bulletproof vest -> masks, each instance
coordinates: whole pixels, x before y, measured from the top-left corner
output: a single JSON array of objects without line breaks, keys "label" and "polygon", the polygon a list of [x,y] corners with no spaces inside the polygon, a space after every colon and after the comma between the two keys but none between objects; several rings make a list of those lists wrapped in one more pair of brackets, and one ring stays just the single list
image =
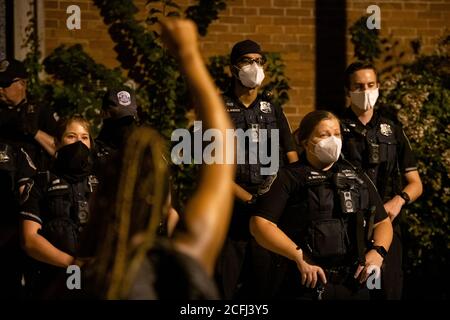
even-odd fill
[{"label": "bulletproof vest", "polygon": [[46,214],[42,229],[42,235],[56,247],[63,251],[73,255],[77,251],[79,242],[79,237],[89,218],[88,200],[90,195],[95,189],[98,184],[98,180],[95,176],[91,175],[79,182],[73,183],[69,183],[62,178],[51,174],[45,186],[45,207],[42,211]]},{"label": "bulletproof vest", "polygon": [[346,159],[358,166],[362,167],[371,179],[376,185],[379,193],[382,198],[386,195],[400,191],[401,187],[398,185],[401,180],[399,169],[397,147],[398,141],[394,131],[395,125],[391,120],[377,115],[375,126],[371,128],[363,126],[359,121],[348,119],[342,120],[343,133],[344,137],[344,152]]},{"label": "bulletproof vest", "polygon": [[368,230],[364,227],[369,225],[369,203],[369,193],[366,185],[359,175],[351,166],[336,164],[332,170],[325,172],[319,172],[305,166],[298,177],[300,184],[299,194],[295,196],[294,203],[299,204],[294,208],[295,214],[290,216],[294,219],[301,219],[300,223],[286,220],[281,223],[287,226],[297,224],[299,228],[291,231],[289,236],[318,263],[331,263],[337,259],[349,258],[356,262],[361,252],[365,251],[365,248],[357,248],[365,245],[365,240],[356,238],[367,237]]},{"label": "bulletproof vest", "polygon": [[[278,124],[275,112],[275,108],[273,104],[258,97],[256,101],[248,109],[228,96],[223,96],[227,112],[230,116],[234,124],[236,129],[242,129],[243,131],[250,130],[250,141],[257,144],[258,148],[255,155],[257,160],[254,164],[249,163],[250,156],[249,145],[246,140],[245,151],[245,164],[237,164],[236,183],[243,184],[256,185],[262,183],[266,177],[261,175],[261,165],[258,153],[260,146],[264,143],[270,155],[270,130],[274,129],[278,129]],[[259,129],[267,129],[267,140],[262,141]],[[283,164],[283,153],[280,146],[279,154],[280,168]]]}]

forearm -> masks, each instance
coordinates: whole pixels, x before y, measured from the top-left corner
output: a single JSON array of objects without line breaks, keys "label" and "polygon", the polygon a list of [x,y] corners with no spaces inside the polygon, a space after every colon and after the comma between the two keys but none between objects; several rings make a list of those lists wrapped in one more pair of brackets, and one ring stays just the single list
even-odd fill
[{"label": "forearm", "polygon": [[298,161],[299,159],[298,155],[296,151],[291,151],[287,152],[287,154],[288,162],[291,163]]},{"label": "forearm", "polygon": [[48,134],[43,131],[39,130],[38,130],[34,138],[51,156],[54,156],[56,152],[54,140],[54,138]]},{"label": "forearm", "polygon": [[245,202],[251,200],[252,196],[252,194],[247,191],[236,183],[234,181],[233,186],[233,188],[235,197]]},{"label": "forearm", "polygon": [[414,181],[412,182],[407,184],[403,190],[402,191],[407,193],[409,196],[411,200],[411,202],[415,201],[422,193],[422,185],[421,181]]},{"label": "forearm", "polygon": [[302,257],[299,250],[297,250],[297,246],[282,230],[278,228],[275,224],[271,223],[264,219],[259,217],[253,216],[250,220],[250,229],[251,233],[257,242],[263,247],[268,250],[283,256],[293,261],[298,262]]},{"label": "forearm", "polygon": [[49,241],[39,234],[35,234],[27,237],[23,246],[27,254],[33,258],[39,261],[56,266],[65,268],[71,264],[72,264],[74,258],[70,255],[58,249],[52,245]]},{"label": "forearm", "polygon": [[374,226],[374,236],[373,234],[374,245],[378,246],[382,246],[388,251],[392,241],[393,235],[393,230],[392,225],[388,217]]}]

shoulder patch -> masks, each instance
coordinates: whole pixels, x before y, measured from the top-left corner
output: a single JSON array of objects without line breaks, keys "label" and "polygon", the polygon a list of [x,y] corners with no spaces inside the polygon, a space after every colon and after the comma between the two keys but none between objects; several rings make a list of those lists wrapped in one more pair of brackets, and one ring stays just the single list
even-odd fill
[{"label": "shoulder patch", "polygon": [[263,183],[259,186],[258,191],[258,195],[262,195],[268,192],[270,189],[274,181],[277,177],[277,173],[266,178]]},{"label": "shoulder patch", "polygon": [[33,162],[31,158],[26,151],[22,148],[21,147],[21,152],[24,154],[29,166],[33,169],[36,170],[37,170],[37,168]]}]

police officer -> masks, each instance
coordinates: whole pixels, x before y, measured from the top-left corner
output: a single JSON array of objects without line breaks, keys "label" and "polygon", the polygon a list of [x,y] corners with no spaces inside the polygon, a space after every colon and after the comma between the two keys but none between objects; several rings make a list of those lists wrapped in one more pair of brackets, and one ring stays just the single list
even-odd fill
[{"label": "police officer", "polygon": [[[247,277],[243,273],[246,250],[250,236],[248,228],[248,223],[252,205],[259,194],[263,192],[265,180],[270,181],[270,175],[262,175],[261,170],[263,166],[259,157],[256,161],[251,161],[252,154],[255,155],[256,149],[252,150],[251,145],[256,146],[259,151],[263,147],[270,148],[273,130],[279,130],[279,143],[275,143],[279,150],[271,150],[271,156],[278,155],[280,167],[284,163],[298,160],[298,156],[295,150],[295,146],[289,125],[281,107],[264,98],[258,94],[258,90],[264,78],[264,69],[265,59],[262,53],[260,45],[251,40],[245,40],[235,44],[232,49],[230,57],[230,67],[234,82],[229,91],[223,95],[226,109],[236,128],[248,133],[250,137],[249,142],[245,147],[237,150],[245,153],[245,163],[238,163],[234,188],[236,198],[228,238],[225,244],[218,262],[217,275],[218,284],[225,299],[236,298],[242,280]],[[268,139],[264,140],[260,133],[261,129],[267,130]]]},{"label": "police officer", "polygon": [[104,164],[123,144],[129,131],[137,124],[137,109],[136,98],[134,90],[126,86],[121,86],[108,89],[103,98],[102,106],[103,118],[103,122],[102,127],[95,141],[95,150],[96,159],[99,163],[95,165],[99,165]]},{"label": "police officer", "polygon": [[0,62],[0,200],[2,207],[0,218],[0,254],[5,262],[0,265],[0,297],[18,297],[21,291],[22,265],[22,253],[19,246],[18,233],[18,220],[19,205],[18,194],[27,184],[32,176],[39,170],[45,170],[45,166],[50,162],[50,154],[54,153],[53,137],[47,133],[53,134],[55,127],[55,118],[44,108],[28,102],[26,95],[27,73],[23,64],[15,59],[5,59]]},{"label": "police officer", "polygon": [[417,163],[409,142],[399,123],[382,115],[376,104],[379,92],[379,84],[376,70],[373,65],[361,62],[356,62],[349,65],[345,73],[345,87],[347,95],[351,101],[351,106],[345,110],[342,120],[344,139],[343,152],[347,159],[357,166],[362,168],[375,183],[386,210],[394,226],[394,239],[383,269],[381,295],[387,299],[401,299],[403,282],[401,235],[398,216],[403,207],[417,199],[422,194],[422,185],[417,167]]},{"label": "police officer", "polygon": [[250,226],[252,234],[261,245],[281,256],[274,264],[271,272],[272,290],[272,297],[281,298],[326,299],[369,299],[369,294],[365,282],[372,268],[381,266],[392,239],[392,227],[374,186],[366,176],[357,172],[351,164],[340,157],[341,145],[341,133],[338,119],[328,111],[315,111],[306,115],[301,122],[297,137],[305,151],[300,154],[300,161],[282,168],[267,193],[258,197],[255,214],[251,219]]},{"label": "police officer", "polygon": [[41,170],[41,168],[47,168],[51,160],[48,154],[54,155],[55,151],[54,141],[53,137],[56,131],[56,121],[49,109],[44,106],[37,105],[27,99],[27,73],[24,66],[20,61],[13,59],[0,61],[0,135],[3,139],[7,140],[24,148],[31,157],[36,166]]},{"label": "police officer", "polygon": [[34,178],[31,188],[25,190],[22,194],[22,202],[20,216],[22,220],[21,226],[22,246],[26,253],[35,260],[32,269],[34,273],[27,279],[27,284],[34,298],[46,298],[48,292],[61,274],[65,273],[65,268],[76,262],[74,258],[78,248],[80,234],[87,223],[89,218],[88,201],[98,182],[95,176],[91,176],[92,162],[90,155],[91,139],[89,131],[89,123],[80,116],[75,116],[61,123],[60,132],[57,136],[58,149],[54,165],[47,177],[40,175]]}]

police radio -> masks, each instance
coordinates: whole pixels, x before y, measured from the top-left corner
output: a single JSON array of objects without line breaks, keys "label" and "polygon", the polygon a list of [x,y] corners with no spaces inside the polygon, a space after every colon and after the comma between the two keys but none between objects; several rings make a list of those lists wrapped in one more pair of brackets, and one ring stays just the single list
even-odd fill
[{"label": "police radio", "polygon": [[380,162],[380,145],[375,142],[374,140],[370,139],[368,139],[368,158],[369,164],[379,164]]},{"label": "police radio", "polygon": [[338,191],[341,207],[342,212],[345,214],[356,213],[355,200],[353,194],[351,190],[356,184],[357,177],[354,175],[348,176],[342,173],[338,172],[333,177],[333,181]]},{"label": "police radio", "polygon": [[345,214],[354,213],[355,211],[354,206],[354,202],[352,196],[352,194],[350,190],[340,190],[339,192],[341,207],[343,213]]}]

